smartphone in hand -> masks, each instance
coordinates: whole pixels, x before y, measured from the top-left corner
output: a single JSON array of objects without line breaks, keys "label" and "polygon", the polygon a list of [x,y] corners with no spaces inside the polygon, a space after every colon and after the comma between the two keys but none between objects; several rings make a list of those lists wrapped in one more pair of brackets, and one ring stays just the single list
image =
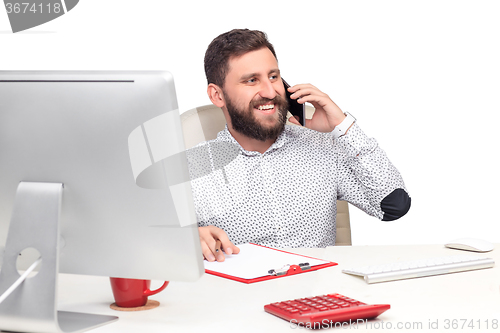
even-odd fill
[{"label": "smartphone in hand", "polygon": [[290,86],[284,79],[282,79],[285,88],[286,96],[289,106],[289,110],[288,110],[294,117],[298,118],[299,123],[303,126],[305,126],[305,105],[303,104],[298,103],[296,99],[291,99],[290,94],[291,96],[291,93],[287,91]]}]

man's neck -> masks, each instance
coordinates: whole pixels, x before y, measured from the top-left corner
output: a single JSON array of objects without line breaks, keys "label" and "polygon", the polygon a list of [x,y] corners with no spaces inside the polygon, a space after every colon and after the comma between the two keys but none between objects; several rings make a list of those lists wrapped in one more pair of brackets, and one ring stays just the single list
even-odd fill
[{"label": "man's neck", "polygon": [[228,129],[231,134],[240,145],[244,149],[248,151],[256,151],[262,154],[267,151],[276,140],[276,138],[263,141],[251,138],[244,135],[236,131],[228,126]]}]

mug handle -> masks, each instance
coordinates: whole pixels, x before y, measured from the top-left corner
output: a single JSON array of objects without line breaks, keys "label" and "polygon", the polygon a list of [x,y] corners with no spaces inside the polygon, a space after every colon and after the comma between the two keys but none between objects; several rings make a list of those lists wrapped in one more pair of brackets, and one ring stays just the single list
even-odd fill
[{"label": "mug handle", "polygon": [[148,289],[144,291],[144,296],[151,296],[160,292],[166,288],[168,286],[169,282],[170,281],[165,281],[161,287],[155,290],[152,290]]}]

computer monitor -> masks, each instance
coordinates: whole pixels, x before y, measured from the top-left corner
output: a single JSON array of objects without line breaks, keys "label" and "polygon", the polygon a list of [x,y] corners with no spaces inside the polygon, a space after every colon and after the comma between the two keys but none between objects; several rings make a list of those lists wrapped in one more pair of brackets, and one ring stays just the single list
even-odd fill
[{"label": "computer monitor", "polygon": [[[0,248],[6,246],[0,273],[0,295],[12,280],[11,261],[26,247],[34,247],[42,256],[40,271],[32,280],[40,279],[49,270],[47,279],[58,272],[143,279],[193,281],[203,274],[202,255],[192,199],[181,127],[173,79],[169,72],[151,71],[97,71],[87,72],[65,71],[0,71]],[[17,314],[11,308],[19,305],[19,298],[26,297],[26,290],[41,288],[29,279],[0,305],[0,329],[17,330],[4,324],[8,320],[17,322],[38,312]],[[21,259],[20,267],[25,268],[34,258]],[[6,240],[9,223],[14,236],[9,233],[10,243]],[[55,227],[58,236],[54,240],[51,232]]]}]

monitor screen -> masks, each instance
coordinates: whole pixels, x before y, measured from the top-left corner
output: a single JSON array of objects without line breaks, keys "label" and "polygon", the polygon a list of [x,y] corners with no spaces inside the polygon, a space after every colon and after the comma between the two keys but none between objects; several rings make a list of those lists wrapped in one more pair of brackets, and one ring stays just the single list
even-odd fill
[{"label": "monitor screen", "polygon": [[185,157],[183,140],[173,79],[168,72],[144,71],[98,72],[36,71],[1,71],[0,79],[0,248],[5,246],[8,229],[16,199],[16,192],[20,182],[63,183],[61,211],[60,215],[59,272],[144,279],[193,281],[200,277],[204,270]]}]

